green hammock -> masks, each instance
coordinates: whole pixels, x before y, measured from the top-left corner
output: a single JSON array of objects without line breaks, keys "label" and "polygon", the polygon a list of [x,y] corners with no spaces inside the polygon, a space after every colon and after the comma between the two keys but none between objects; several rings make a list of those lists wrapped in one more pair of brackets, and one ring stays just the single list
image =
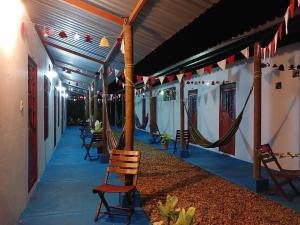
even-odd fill
[{"label": "green hammock", "polygon": [[213,148],[222,146],[228,144],[233,136],[234,136],[238,129],[243,116],[243,113],[253,90],[253,86],[252,86],[242,109],[242,110],[229,129],[220,139],[214,142],[211,142],[204,137],[195,126],[192,121],[188,112],[186,105],[184,105],[186,112],[188,116],[188,123],[189,123],[191,139],[197,144],[203,147],[208,148]]}]

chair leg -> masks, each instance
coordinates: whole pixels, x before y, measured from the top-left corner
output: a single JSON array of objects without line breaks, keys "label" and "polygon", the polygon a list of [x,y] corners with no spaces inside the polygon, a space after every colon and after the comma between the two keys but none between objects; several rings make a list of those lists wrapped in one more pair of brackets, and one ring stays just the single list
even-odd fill
[{"label": "chair leg", "polygon": [[99,192],[98,194],[104,205],[108,213],[110,212],[110,208],[105,198],[104,197],[104,193],[103,192]]},{"label": "chair leg", "polygon": [[129,225],[131,222],[131,218],[134,212],[134,196],[135,192],[130,192],[132,193],[125,193],[125,195],[129,205],[129,209],[130,211],[129,210],[127,225]]},{"label": "chair leg", "polygon": [[98,221],[101,209],[102,205],[102,203],[103,203],[101,199],[100,200],[98,206],[96,210],[96,214],[94,220],[96,223]]},{"label": "chair leg", "polygon": [[292,182],[291,180],[289,183],[289,184],[295,192],[298,196],[300,193],[298,190]]}]

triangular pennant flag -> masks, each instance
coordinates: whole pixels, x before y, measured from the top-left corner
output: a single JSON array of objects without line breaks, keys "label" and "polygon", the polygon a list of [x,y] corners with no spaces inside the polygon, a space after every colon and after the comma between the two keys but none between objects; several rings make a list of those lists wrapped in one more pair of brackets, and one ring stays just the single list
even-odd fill
[{"label": "triangular pennant flag", "polygon": [[298,7],[300,7],[300,0],[298,0]]},{"label": "triangular pennant flag", "polygon": [[295,0],[291,0],[290,3],[289,8],[289,12],[292,18],[293,17],[294,17],[295,4]]},{"label": "triangular pennant flag", "polygon": [[281,23],[278,30],[279,38],[281,41],[282,39],[282,31],[283,23]]},{"label": "triangular pennant flag", "polygon": [[137,75],[136,78],[137,76],[137,81],[142,81],[143,80],[143,76]]},{"label": "triangular pennant flag", "polygon": [[268,54],[269,60],[271,57],[272,45],[271,47],[272,43],[273,42],[269,43],[268,48]]},{"label": "triangular pennant flag", "polygon": [[217,63],[218,66],[223,70],[225,70],[226,66],[226,59],[224,59],[218,62]]},{"label": "triangular pennant flag", "polygon": [[125,53],[125,46],[124,39],[123,37],[121,44],[120,49],[123,54]]},{"label": "triangular pennant flag", "polygon": [[123,89],[125,86],[125,84],[123,82],[122,85]]},{"label": "triangular pennant flag", "polygon": [[118,69],[114,69],[115,75],[116,77],[119,73],[119,70]]},{"label": "triangular pennant flag", "polygon": [[[278,36],[278,32],[276,32],[274,39],[274,55],[276,53],[277,49]],[[299,1],[300,1],[300,0],[299,0]]]},{"label": "triangular pennant flag", "polygon": [[115,77],[115,78],[117,84],[119,80],[118,77]]},{"label": "triangular pennant flag", "polygon": [[208,73],[209,75],[212,71],[213,65],[209,65],[205,67],[204,66],[204,71]]},{"label": "triangular pennant flag", "polygon": [[167,75],[168,82],[171,83],[172,83],[174,79],[173,75],[169,75],[168,77]]},{"label": "triangular pennant flag", "polygon": [[263,56],[264,62],[266,57],[266,52],[267,48],[263,48]]},{"label": "triangular pennant flag", "polygon": [[180,84],[182,80],[184,74],[182,73],[176,75],[179,82]]},{"label": "triangular pennant flag", "polygon": [[146,76],[143,76],[143,79],[145,86],[148,80],[150,78]]},{"label": "triangular pennant flag", "polygon": [[230,64],[234,63],[235,57],[236,56],[232,55],[228,57],[227,56],[226,60],[228,64]]},{"label": "triangular pennant flag", "polygon": [[155,83],[156,79],[156,77],[152,76],[151,75],[150,80],[151,85],[153,85]]},{"label": "triangular pennant flag", "polygon": [[118,97],[121,98],[121,94],[118,94]]},{"label": "triangular pennant flag", "polygon": [[164,76],[160,76],[159,78],[161,85],[163,82],[165,77]]},{"label": "triangular pennant flag", "polygon": [[202,69],[199,69],[196,71],[199,76],[202,76],[204,73],[204,68],[200,68]]},{"label": "triangular pennant flag", "polygon": [[288,33],[288,25],[289,11],[289,7],[288,7],[286,12],[284,16],[285,22],[285,30],[287,36]]},{"label": "triangular pennant flag", "polygon": [[249,57],[249,47],[246,48],[242,50],[241,49],[241,53],[245,56],[244,57],[248,59]]},{"label": "triangular pennant flag", "polygon": [[186,79],[189,80],[192,78],[192,72],[188,71],[190,72],[185,72]]},{"label": "triangular pennant flag", "polygon": [[119,80],[118,83],[121,88],[122,85],[123,84],[121,80]]}]

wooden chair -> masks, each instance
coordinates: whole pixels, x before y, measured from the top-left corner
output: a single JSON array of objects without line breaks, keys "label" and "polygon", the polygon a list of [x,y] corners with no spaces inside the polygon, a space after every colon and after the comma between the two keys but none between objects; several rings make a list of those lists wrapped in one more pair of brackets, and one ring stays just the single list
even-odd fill
[{"label": "wooden chair", "polygon": [[[99,217],[101,208],[103,203],[106,210],[105,214],[114,215],[128,216],[127,224],[130,224],[132,215],[134,211],[134,192],[136,191],[137,177],[139,169],[140,155],[140,151],[115,150],[112,150],[110,157],[109,166],[108,166],[105,180],[103,184],[94,188],[93,191],[94,194],[98,194],[100,199],[96,212],[95,221],[97,221]],[[110,206],[106,200],[104,196],[105,193],[124,193],[128,202],[128,207],[120,207]],[[108,180],[110,173],[115,173],[123,175],[131,175],[133,178],[133,185],[117,185],[109,184]]]},{"label": "wooden chair", "polygon": [[157,124],[153,125],[150,124],[150,134],[153,139],[154,144],[155,143],[159,143],[160,142],[162,138],[161,139],[161,134],[158,128]]},{"label": "wooden chair", "polygon": [[98,153],[100,153],[102,145],[103,145],[103,142],[102,133],[93,133],[92,136],[91,140],[89,144],[84,144],[84,146],[86,149],[86,154],[84,158],[85,161],[88,156],[91,161],[96,158],[94,156],[93,158],[90,154],[91,147],[92,148],[97,148]]},{"label": "wooden chair", "polygon": [[[183,130],[183,134],[184,142],[186,149],[188,149],[190,138],[190,134],[189,130]],[[177,149],[177,142],[180,142],[181,138],[180,130],[177,130],[176,133],[176,135],[174,147],[173,153],[174,155]]]},{"label": "wooden chair", "polygon": [[80,127],[80,137],[82,140],[82,146],[83,148],[86,143],[86,138],[90,138],[92,137],[91,128],[91,127],[87,125],[85,126]]},{"label": "wooden chair", "polygon": [[[282,168],[278,161],[269,144],[263,144],[265,145],[261,145],[259,149],[257,149],[258,152],[261,160],[263,164],[267,170],[270,176],[274,183],[274,186],[269,189],[269,193],[279,193],[285,198],[289,201],[291,201],[292,197],[287,194],[283,188],[285,185],[289,185],[295,192],[295,193],[299,195],[300,193],[296,187],[292,182],[300,176],[300,170],[287,170]],[[275,163],[275,164],[279,171],[271,169],[269,166],[270,163]]]}]

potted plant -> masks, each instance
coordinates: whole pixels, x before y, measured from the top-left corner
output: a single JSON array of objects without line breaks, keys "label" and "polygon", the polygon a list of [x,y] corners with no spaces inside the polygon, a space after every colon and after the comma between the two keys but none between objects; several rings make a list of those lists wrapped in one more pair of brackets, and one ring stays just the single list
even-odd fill
[{"label": "potted plant", "polygon": [[167,150],[168,148],[169,142],[172,136],[169,134],[164,133],[164,134],[161,135],[161,139],[162,137],[161,142],[162,146],[162,150]]}]

